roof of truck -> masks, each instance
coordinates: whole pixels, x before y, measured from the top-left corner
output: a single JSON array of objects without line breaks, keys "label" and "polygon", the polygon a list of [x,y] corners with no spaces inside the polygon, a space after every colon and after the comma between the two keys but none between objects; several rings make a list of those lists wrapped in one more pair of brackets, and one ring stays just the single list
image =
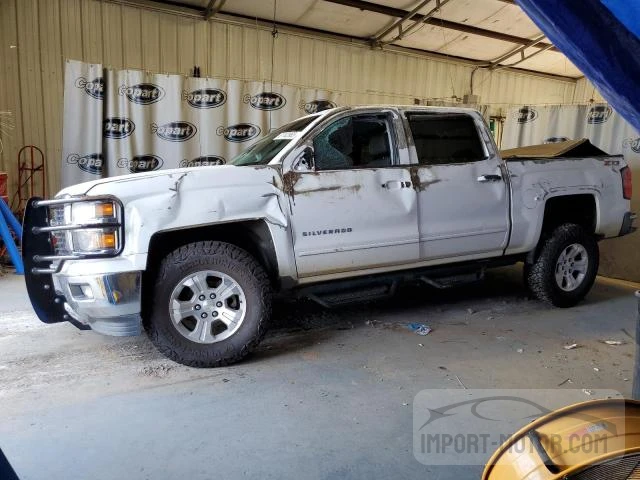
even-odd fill
[{"label": "roof of truck", "polygon": [[348,109],[349,110],[357,110],[384,109],[397,109],[403,111],[418,111],[450,113],[478,113],[478,110],[466,107],[447,107],[435,106],[413,105],[408,105],[402,104],[398,105],[390,104],[372,104],[368,105],[362,105],[343,107],[339,107],[332,109],[323,111],[322,113],[329,112],[333,110],[336,111]]}]

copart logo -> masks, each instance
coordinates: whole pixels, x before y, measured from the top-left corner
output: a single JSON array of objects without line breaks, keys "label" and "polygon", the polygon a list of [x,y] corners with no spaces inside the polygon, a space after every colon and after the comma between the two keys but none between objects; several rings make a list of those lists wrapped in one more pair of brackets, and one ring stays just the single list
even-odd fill
[{"label": "copart logo", "polygon": [[120,168],[127,168],[132,173],[137,173],[148,172],[160,169],[163,164],[163,160],[158,156],[150,154],[136,156],[130,160],[125,158],[118,159],[117,166]]},{"label": "copart logo", "polygon": [[227,141],[234,142],[242,142],[250,140],[260,135],[261,131],[259,126],[248,123],[241,123],[225,127],[221,126],[216,129],[216,134],[224,137]]},{"label": "copart logo", "polygon": [[337,104],[329,100],[314,100],[306,103],[304,101],[299,104],[299,108],[305,111],[306,113],[311,114],[323,111],[329,109],[336,108]]},{"label": "copart logo", "polygon": [[101,77],[97,77],[91,81],[89,81],[84,77],[80,77],[75,80],[75,86],[82,89],[90,96],[99,100],[102,100],[104,97],[104,79]]},{"label": "copart logo", "polygon": [[198,157],[192,160],[184,160],[180,162],[180,167],[189,167],[212,166],[223,165],[227,163],[224,157],[213,155],[207,155]]},{"label": "copart logo", "polygon": [[268,110],[266,111],[282,109],[286,103],[285,97],[275,92],[262,92],[253,96],[246,94],[243,98],[243,103],[249,103],[253,108],[261,110]]},{"label": "copart logo", "polygon": [[132,134],[135,129],[135,124],[129,119],[121,117],[108,117],[103,122],[103,133],[105,138],[120,139],[127,137]]},{"label": "copart logo", "polygon": [[625,139],[622,144],[623,148],[629,148],[633,151],[637,153],[640,153],[640,137],[634,139],[632,138]]},{"label": "copart logo", "polygon": [[591,107],[588,113],[587,118],[587,124],[600,124],[604,123],[608,120],[612,113],[611,107],[604,105],[597,105]]},{"label": "copart logo", "polygon": [[184,142],[194,137],[197,132],[196,126],[186,121],[175,121],[159,126],[153,122],[151,125],[151,132],[155,134],[159,137],[165,140],[175,142]]},{"label": "copart logo", "polygon": [[518,114],[517,123],[521,124],[533,122],[538,116],[538,112],[534,109],[530,107],[525,106],[518,110]]},{"label": "copart logo", "polygon": [[189,105],[195,108],[205,109],[206,108],[215,108],[221,106],[226,102],[227,96],[225,92],[219,89],[210,88],[208,89],[201,89],[190,92],[183,91],[182,95],[184,100],[186,100]]},{"label": "copart logo", "polygon": [[149,83],[142,83],[131,86],[121,85],[118,91],[120,96],[126,96],[131,102],[142,105],[148,105],[159,101],[164,97],[165,93],[164,89],[157,85]]},{"label": "copart logo", "polygon": [[82,155],[75,153],[71,153],[66,160],[67,164],[75,165],[83,171],[95,175],[99,175],[102,173],[103,163],[103,158],[101,153],[95,153]]}]

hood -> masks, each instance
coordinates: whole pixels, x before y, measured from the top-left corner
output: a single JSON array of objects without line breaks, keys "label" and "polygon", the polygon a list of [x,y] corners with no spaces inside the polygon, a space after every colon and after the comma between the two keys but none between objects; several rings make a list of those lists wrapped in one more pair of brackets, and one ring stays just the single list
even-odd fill
[{"label": "hood", "polygon": [[86,194],[90,196],[112,195],[123,203],[125,223],[125,238],[123,255],[147,253],[152,235],[160,231],[177,230],[226,222],[262,219],[272,225],[286,228],[288,220],[285,214],[286,202],[282,190],[282,184],[279,166],[238,166],[225,165],[185,168],[120,176],[75,185],[62,190],[58,195],[79,195]]},{"label": "hood", "polygon": [[124,200],[130,197],[134,197],[159,191],[175,185],[178,180],[182,188],[207,189],[218,187],[247,186],[254,186],[261,185],[272,188],[279,183],[279,166],[245,166],[221,165],[219,166],[207,166],[171,169],[159,171],[130,174],[100,179],[73,185],[63,189],[55,196],[73,195],[113,195]]}]

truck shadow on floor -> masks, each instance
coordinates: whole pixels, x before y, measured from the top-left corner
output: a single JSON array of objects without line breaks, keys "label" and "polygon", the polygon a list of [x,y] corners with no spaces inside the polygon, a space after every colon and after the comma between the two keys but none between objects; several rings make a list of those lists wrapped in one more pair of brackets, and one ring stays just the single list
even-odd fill
[{"label": "truck shadow on floor", "polygon": [[[274,302],[271,325],[264,343],[252,357],[272,356],[298,350],[315,343],[328,341],[341,330],[348,330],[370,325],[394,329],[406,329],[407,322],[414,322],[417,317],[426,323],[441,322],[452,325],[478,321],[481,313],[485,319],[495,315],[499,323],[501,317],[519,314],[524,310],[531,312],[541,312],[555,308],[532,298],[522,281],[522,266],[512,266],[489,271],[483,280],[470,284],[444,289],[439,289],[420,283],[402,285],[394,296],[363,303],[350,304],[328,309],[310,300],[279,300]],[[630,288],[598,281],[587,298],[576,307],[593,305],[630,295]]]}]

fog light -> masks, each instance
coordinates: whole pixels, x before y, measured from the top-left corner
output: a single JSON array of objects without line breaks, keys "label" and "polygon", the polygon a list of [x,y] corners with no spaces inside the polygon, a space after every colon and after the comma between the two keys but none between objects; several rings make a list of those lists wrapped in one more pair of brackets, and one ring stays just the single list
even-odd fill
[{"label": "fog light", "polygon": [[79,300],[92,299],[94,298],[92,290],[89,284],[70,284],[69,287],[71,294],[73,298]]}]

